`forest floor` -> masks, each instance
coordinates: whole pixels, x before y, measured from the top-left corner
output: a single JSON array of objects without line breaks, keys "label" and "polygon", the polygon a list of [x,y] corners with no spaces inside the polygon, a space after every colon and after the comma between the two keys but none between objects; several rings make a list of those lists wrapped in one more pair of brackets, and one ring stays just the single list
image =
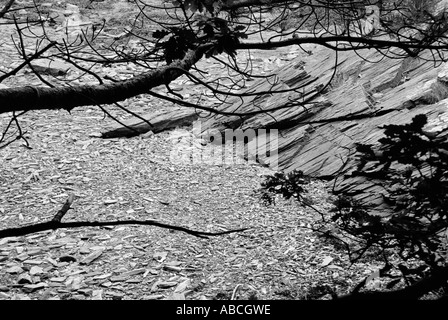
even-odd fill
[{"label": "forest floor", "polygon": [[[278,199],[275,206],[264,206],[257,192],[266,175],[273,173],[267,168],[248,163],[217,165],[172,163],[169,158],[173,146],[170,132],[124,139],[100,139],[98,133],[110,127],[111,122],[98,107],[93,106],[66,111],[32,111],[19,118],[31,148],[25,148],[22,140],[0,150],[0,229],[49,221],[63,205],[71,192],[77,197],[63,221],[106,221],[132,219],[157,221],[200,231],[217,232],[241,228],[249,228],[243,232],[203,239],[180,232],[149,226],[119,226],[103,228],[60,229],[19,237],[0,239],[0,299],[257,299],[308,299],[329,298],[323,288],[328,285],[339,294],[344,294],[382,265],[372,260],[351,264],[345,252],[337,250],[308,228],[320,217],[315,212],[292,201]],[[126,107],[141,114],[174,108],[165,102],[142,96],[123,102]],[[330,196],[323,182],[313,181],[307,186],[308,197],[320,211],[328,211],[331,207]],[[255,68],[265,68],[287,63],[295,54],[289,51],[270,52],[254,57]],[[6,85],[25,86],[40,82],[31,74],[22,72]],[[107,106],[108,111],[122,121],[130,115],[115,106]],[[121,75],[133,71],[122,66],[106,72]],[[220,71],[205,61],[203,67],[211,73]],[[0,128],[6,124],[10,115],[0,115]],[[12,61],[0,60],[2,68],[7,68]],[[8,37],[7,31],[1,37]]]}]

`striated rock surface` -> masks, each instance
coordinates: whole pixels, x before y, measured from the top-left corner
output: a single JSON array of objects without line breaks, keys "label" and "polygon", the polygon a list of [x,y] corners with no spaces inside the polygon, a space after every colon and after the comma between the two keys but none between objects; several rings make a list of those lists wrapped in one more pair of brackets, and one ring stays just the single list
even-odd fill
[{"label": "striated rock surface", "polygon": [[[347,190],[356,198],[372,204],[382,204],[384,190],[373,182],[361,177],[353,177],[346,179],[354,167],[355,144],[360,143],[375,144],[383,135],[382,125],[408,123],[416,115],[422,113],[428,115],[429,123],[426,129],[430,131],[440,131],[439,135],[446,135],[448,131],[448,93],[447,81],[448,66],[431,62],[431,53],[425,53],[419,58],[393,59],[385,58],[375,50],[364,50],[357,53],[349,52],[335,52],[325,48],[314,47],[312,55],[299,57],[277,71],[278,80],[275,85],[260,81],[251,86],[250,91],[280,90],[291,87],[301,87],[297,92],[260,95],[238,99],[220,111],[236,111],[240,113],[286,107],[272,112],[243,117],[216,115],[201,123],[204,132],[222,131],[227,128],[256,129],[267,128],[278,129],[278,168],[269,158],[261,159],[264,163],[272,164],[274,168],[288,172],[297,169],[311,176],[333,179],[335,191]],[[296,101],[302,101],[310,96],[302,96],[301,92],[313,91],[318,94],[303,106],[286,106]],[[261,154],[256,148],[252,153]],[[324,86],[331,80],[331,85]]]},{"label": "striated rock surface", "polygon": [[102,133],[102,138],[131,137],[151,131],[155,133],[161,132],[165,130],[172,129],[178,127],[190,125],[193,121],[197,119],[199,114],[193,110],[187,109],[183,110],[175,109],[174,110],[164,111],[157,113],[152,113],[144,115],[140,118],[133,118],[122,122],[127,126],[123,126],[120,124],[115,124],[114,128]]}]

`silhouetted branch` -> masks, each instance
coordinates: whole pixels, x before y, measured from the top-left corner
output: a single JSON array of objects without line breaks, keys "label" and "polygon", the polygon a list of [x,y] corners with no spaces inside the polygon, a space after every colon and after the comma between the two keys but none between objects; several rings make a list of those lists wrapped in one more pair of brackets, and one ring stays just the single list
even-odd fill
[{"label": "silhouetted branch", "polygon": [[53,218],[52,221],[52,222],[56,223],[60,223],[63,216],[67,213],[71,206],[75,198],[74,194],[70,194],[69,197],[62,207]]},{"label": "silhouetted branch", "polygon": [[[448,49],[448,44],[429,44],[418,41],[402,41],[384,40],[372,38],[345,36],[324,36],[322,37],[312,37],[294,38],[281,41],[277,41],[252,43],[241,43],[237,45],[237,49],[258,49],[267,50],[295,45],[308,44],[319,44],[327,47],[333,50],[340,51],[351,51],[372,48],[398,48],[403,50],[410,56],[415,56],[416,52],[411,49],[420,49],[441,50]],[[355,44],[362,45],[358,47],[354,46]]]},{"label": "silhouetted branch", "polygon": [[49,230],[54,230],[64,228],[95,227],[126,225],[141,225],[154,226],[167,229],[180,231],[201,238],[207,238],[211,236],[217,236],[244,231],[250,228],[244,228],[219,232],[207,232],[192,230],[184,227],[167,224],[151,220],[134,220],[112,221],[90,221],[68,222],[64,223],[60,221],[70,208],[70,207],[74,200],[74,195],[70,195],[67,201],[54,217],[51,221],[40,223],[14,228],[9,228],[0,230],[0,238],[22,236],[38,232]]},{"label": "silhouetted branch", "polygon": [[[87,85],[72,87],[67,86],[52,88],[27,86],[14,88],[0,89],[0,114],[12,111],[25,110],[54,109],[63,109],[70,110],[75,107],[88,105],[103,104],[109,104],[145,93],[151,88],[170,82],[178,77],[182,75],[181,69],[187,70],[202,57],[204,50],[207,46],[188,51],[183,60],[176,60],[171,64],[149,72],[143,73],[128,80],[118,82],[95,85]],[[67,99],[70,95],[71,99]]]}]

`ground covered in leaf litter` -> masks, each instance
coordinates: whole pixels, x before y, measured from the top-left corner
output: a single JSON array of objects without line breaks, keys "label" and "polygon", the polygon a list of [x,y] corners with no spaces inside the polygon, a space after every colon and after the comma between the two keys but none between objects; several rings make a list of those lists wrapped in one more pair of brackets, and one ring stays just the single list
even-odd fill
[{"label": "ground covered in leaf litter", "polygon": [[[1,168],[0,185],[0,223],[2,228],[46,221],[52,218],[72,192],[78,197],[63,221],[149,219],[197,230],[217,232],[236,228],[251,228],[244,232],[204,240],[179,232],[144,226],[121,226],[110,228],[84,228],[43,232],[25,237],[0,239],[0,297],[7,299],[154,299],[178,298],[195,299],[231,298],[235,288],[239,288],[233,298],[286,299],[306,298],[311,288],[326,284],[344,291],[374,269],[362,264],[350,267],[345,255],[326,244],[315,234],[303,227],[317,218],[316,213],[293,202],[278,200],[277,206],[265,207],[256,192],[269,170],[258,165],[246,164],[217,166],[207,165],[174,164],[170,162],[171,141],[169,132],[143,137],[104,140],[97,138],[98,130],[109,123],[97,108],[90,107],[73,111],[30,112],[21,121],[32,149],[25,148],[18,142],[0,151]],[[330,206],[322,183],[314,182],[308,188],[318,209],[325,210]],[[147,108],[157,108],[158,101],[148,101]],[[118,115],[124,111],[112,110]]]},{"label": "ground covered in leaf litter", "polygon": [[[103,124],[102,116],[92,109],[90,115],[76,112],[72,116],[64,112],[34,113],[28,127],[32,151],[22,148],[17,144],[1,152],[2,166],[0,207],[2,228],[49,220],[59,210],[70,192],[78,197],[63,221],[149,219],[193,229],[216,232],[238,228],[251,228],[244,232],[203,240],[180,232],[145,226],[120,226],[112,228],[84,228],[43,232],[27,236],[0,240],[0,296],[5,299],[156,299],[176,298],[197,299],[229,299],[238,285],[238,292],[233,298],[286,299],[306,298],[310,289],[319,285],[329,285],[345,291],[364,276],[365,264],[349,267],[344,254],[336,251],[303,226],[315,219],[315,213],[294,203],[280,200],[275,207],[264,207],[255,191],[267,169],[252,165],[220,166],[171,165],[167,153],[170,147],[165,134],[142,138],[105,141],[89,137],[89,130],[94,131]],[[326,210],[329,206],[322,203],[327,197],[320,183],[312,183],[309,188],[318,207]]]},{"label": "ground covered in leaf litter", "polygon": [[[104,221],[134,219],[141,220],[150,219],[195,230],[217,232],[240,228],[250,228],[244,232],[207,239],[200,239],[181,232],[146,226],[121,226],[106,228],[77,228],[43,232],[21,237],[0,239],[0,299],[296,299],[328,298],[323,289],[327,284],[342,294],[381,266],[374,263],[350,265],[345,254],[336,250],[306,227],[318,218],[315,212],[296,203],[279,199],[276,206],[265,207],[256,192],[269,170],[255,164],[243,163],[230,165],[178,164],[171,162],[172,136],[169,132],[126,139],[103,140],[98,137],[100,132],[109,127],[110,120],[104,120],[104,113],[95,106],[75,110],[70,114],[64,111],[33,111],[19,119],[32,149],[26,149],[20,141],[0,150],[0,225],[2,229],[50,220],[63,205],[70,193],[76,194],[76,200],[63,221]],[[140,97],[124,102],[125,106],[140,114],[174,107],[147,97]],[[321,182],[312,182],[308,187],[309,197],[317,208],[324,211],[330,209],[329,196]],[[255,68],[269,68],[287,62],[291,54],[269,52],[269,56],[254,57]],[[114,70],[96,70],[124,78],[140,71],[117,65]],[[39,84],[31,74],[23,73],[10,86]],[[108,111],[121,120],[130,117],[121,109],[108,105]],[[219,69],[204,65],[208,72],[219,74]],[[0,125],[5,125],[9,115],[0,115]],[[15,61],[4,62],[3,68],[10,67]],[[189,90],[193,98],[202,93]],[[181,79],[173,85],[183,86]]]}]

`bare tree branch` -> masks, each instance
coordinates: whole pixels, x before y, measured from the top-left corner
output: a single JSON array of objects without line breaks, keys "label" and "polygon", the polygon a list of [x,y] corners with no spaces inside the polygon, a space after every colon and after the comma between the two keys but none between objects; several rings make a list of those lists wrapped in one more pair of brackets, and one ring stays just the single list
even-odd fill
[{"label": "bare tree branch", "polygon": [[141,225],[154,226],[167,229],[179,231],[201,238],[207,238],[211,236],[217,236],[249,230],[248,228],[244,228],[218,232],[205,232],[192,230],[184,227],[172,225],[151,220],[134,220],[112,221],[93,221],[61,222],[61,220],[70,208],[74,200],[74,195],[70,195],[67,201],[54,217],[51,221],[13,228],[9,228],[0,230],[0,238],[22,236],[38,232],[49,230],[54,230],[64,228],[95,227],[113,226],[122,225]]},{"label": "bare tree branch", "polygon": [[[13,111],[26,110],[57,109],[63,109],[70,110],[75,107],[99,104],[109,104],[142,94],[147,93],[150,89],[160,85],[168,83],[182,75],[182,69],[187,70],[202,57],[203,53],[207,46],[188,51],[183,60],[174,62],[170,65],[136,76],[131,79],[118,82],[99,84],[101,85],[88,85],[73,87],[60,87],[52,88],[27,86],[14,88],[0,89],[0,114]],[[71,96],[71,100],[66,98]]]},{"label": "bare tree branch", "polygon": [[[448,49],[448,43],[438,45],[434,45],[418,42],[420,41],[405,41],[399,42],[391,40],[384,40],[373,38],[346,36],[324,36],[322,37],[312,37],[294,38],[286,40],[273,42],[274,41],[254,43],[241,43],[237,45],[237,49],[257,49],[270,50],[270,49],[303,44],[318,44],[323,45],[337,51],[350,51],[371,48],[398,48],[403,50],[411,56],[415,56],[415,52],[411,49],[420,49],[437,50]],[[362,44],[362,46],[357,47],[353,46],[356,44]]]}]

